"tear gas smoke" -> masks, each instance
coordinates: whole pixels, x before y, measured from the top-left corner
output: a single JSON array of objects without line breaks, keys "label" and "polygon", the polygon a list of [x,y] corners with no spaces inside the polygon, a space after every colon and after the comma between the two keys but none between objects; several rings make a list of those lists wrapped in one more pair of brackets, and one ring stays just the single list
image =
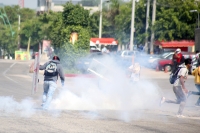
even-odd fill
[{"label": "tear gas smoke", "polygon": [[[116,61],[109,57],[105,56],[97,61],[93,61],[90,65],[89,69],[90,69],[101,75],[94,79],[87,78],[83,78],[79,77],[72,80],[74,86],[67,86],[61,90],[58,96],[52,101],[51,108],[61,110],[84,110],[95,111],[97,114],[101,109],[106,111],[112,110],[121,111],[119,118],[129,122],[130,111],[138,110],[143,109],[153,109],[159,105],[157,99],[160,98],[159,93],[157,86],[149,81],[145,80],[141,80],[136,83],[131,83],[129,79],[126,75],[125,72],[127,68],[123,69],[116,64]],[[136,115],[142,115],[140,110],[140,114]],[[108,78],[110,80],[104,80]]]},{"label": "tear gas smoke", "polygon": [[7,114],[16,113],[23,117],[29,117],[35,113],[35,110],[33,109],[34,105],[34,103],[32,99],[30,98],[28,98],[24,99],[20,102],[15,101],[12,97],[4,96],[3,98],[1,95],[0,99],[1,103],[0,104],[0,111],[5,112]]},{"label": "tear gas smoke", "polygon": [[[130,117],[138,118],[140,116],[144,114],[142,110],[147,109],[155,109],[158,105],[157,99],[160,98],[159,93],[158,87],[149,81],[145,80],[141,80],[135,83],[131,83],[129,78],[127,78],[126,71],[127,67],[120,67],[113,58],[104,55],[102,59],[95,60],[90,64],[89,68],[101,76],[96,75],[96,78],[87,78],[79,77],[70,79],[71,83],[69,84],[59,91],[58,95],[53,99],[49,110],[58,110],[57,113],[53,112],[55,116],[58,116],[60,112],[58,111],[67,110],[78,110],[82,111],[86,110],[90,112],[86,115],[92,119],[97,118],[99,113],[103,111],[105,116],[111,112],[109,111],[116,111],[117,118],[128,122],[131,120]],[[36,113],[34,108],[35,104],[33,99],[28,98],[24,99],[20,102],[15,101],[12,97],[0,97],[1,102],[0,105],[0,111],[7,113],[19,113],[23,117],[28,117]],[[68,79],[66,79],[66,82],[69,82]]]}]

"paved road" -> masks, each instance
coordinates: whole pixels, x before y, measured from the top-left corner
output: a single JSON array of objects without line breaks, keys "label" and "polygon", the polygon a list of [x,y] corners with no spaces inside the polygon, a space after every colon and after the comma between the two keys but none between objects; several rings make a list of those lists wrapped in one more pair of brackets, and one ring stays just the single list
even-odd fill
[{"label": "paved road", "polygon": [[[50,110],[46,111],[40,109],[40,105],[42,92],[42,74],[40,77],[39,89],[37,93],[31,96],[32,74],[28,73],[28,69],[31,62],[20,61],[0,60],[0,101],[0,132],[33,132],[42,133],[46,132],[83,133],[135,133],[133,132],[141,133],[145,132],[152,133],[172,133],[176,132],[187,133],[198,133],[200,130],[200,108],[193,106],[198,98],[197,96],[191,96],[188,101],[184,111],[185,118],[176,118],[175,115],[179,106],[171,104],[165,104],[161,107],[158,106],[158,102],[161,96],[164,95],[168,97],[175,98],[168,80],[169,73],[158,72],[144,68],[142,68],[141,75],[141,81],[131,86],[127,80],[120,77],[116,77],[115,84],[100,81],[100,80],[88,78],[66,78],[66,83],[64,88],[60,88],[57,90]],[[191,90],[196,90],[193,81],[193,77],[190,76],[186,84],[187,87]]]}]

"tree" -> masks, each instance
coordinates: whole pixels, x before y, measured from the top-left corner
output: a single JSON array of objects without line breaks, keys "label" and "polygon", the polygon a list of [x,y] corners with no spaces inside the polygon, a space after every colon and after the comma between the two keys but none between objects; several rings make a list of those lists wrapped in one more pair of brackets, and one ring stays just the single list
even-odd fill
[{"label": "tree", "polygon": [[62,14],[63,16],[63,20],[64,26],[72,25],[77,26],[88,27],[88,21],[89,15],[89,11],[84,9],[82,6],[78,5],[74,5],[70,2],[67,2],[64,6],[64,10]]},{"label": "tree", "polygon": [[[13,55],[15,50],[19,49],[18,48],[18,36],[20,33],[18,31],[18,17],[20,14],[21,18],[22,25],[21,30],[23,26],[23,23],[27,23],[25,21],[29,20],[29,22],[31,22],[30,19],[34,19],[35,15],[35,11],[27,8],[21,8],[18,6],[6,6],[4,7],[7,18],[5,18],[5,22],[7,26],[7,28],[2,26],[1,33],[2,33],[1,36],[0,41],[2,46],[8,53]],[[22,40],[22,46],[28,45],[26,39],[27,40],[22,34],[21,42]],[[1,11],[3,10],[1,7]],[[9,32],[10,30],[10,34],[8,34]],[[3,20],[2,21],[3,23]],[[26,41],[26,44],[25,42]]]},{"label": "tree", "polygon": [[[131,23],[132,6],[132,2],[127,2],[129,3],[122,3],[119,7],[118,15],[117,13],[114,18],[115,22],[114,24],[116,28],[115,32],[116,36],[116,38],[120,43],[124,45],[128,45],[130,41]],[[145,38],[145,22],[146,16],[144,2],[146,1],[142,0],[138,1],[140,2],[136,2],[135,17],[135,31],[134,41],[136,44],[143,43]]]},{"label": "tree", "polygon": [[[56,54],[61,57],[61,61],[64,62],[64,66],[68,68],[68,70],[74,68],[75,63],[78,58],[85,54],[89,52],[89,47],[90,49],[89,43],[91,35],[90,31],[91,31],[90,25],[93,23],[89,20],[92,20],[89,15],[89,11],[84,9],[84,8],[79,5],[73,5],[73,4],[69,2],[64,5],[64,11],[62,12],[54,13],[50,13],[48,17],[47,15],[43,15],[40,19],[41,20],[47,24],[48,22],[48,31],[50,31],[47,35],[47,39],[51,40],[53,47],[54,45],[55,54]],[[71,34],[75,31],[78,35],[78,39],[73,45],[70,41]]]},{"label": "tree", "polygon": [[[9,27],[8,29],[5,25],[0,25],[0,31],[1,29],[0,35],[0,39],[1,37],[0,42],[0,49],[1,47],[4,51],[4,57],[6,53],[13,56],[14,55],[14,51],[15,51],[17,47],[16,43],[17,41],[17,37],[15,33],[12,37],[11,35]],[[16,28],[15,26],[14,29]]]},{"label": "tree", "polygon": [[[157,13],[157,17],[154,28],[155,32],[155,38],[158,40],[168,40],[166,41],[175,40],[193,40],[194,38],[195,20],[193,16],[189,11],[197,8],[194,2],[194,0],[188,0],[182,1],[174,0],[176,1],[170,0],[165,0],[167,1],[160,0],[160,5],[158,6]],[[161,3],[162,1],[162,5]]]}]

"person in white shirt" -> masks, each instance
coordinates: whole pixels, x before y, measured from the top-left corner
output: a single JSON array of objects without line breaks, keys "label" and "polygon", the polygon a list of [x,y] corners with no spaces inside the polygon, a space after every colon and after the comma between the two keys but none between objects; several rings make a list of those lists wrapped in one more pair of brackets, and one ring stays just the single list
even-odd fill
[{"label": "person in white shirt", "polygon": [[187,79],[188,74],[188,70],[189,70],[191,66],[191,61],[192,63],[191,59],[185,59],[185,63],[184,63],[178,66],[180,67],[181,67],[181,68],[178,73],[178,78],[173,85],[173,90],[177,99],[175,100],[170,100],[164,97],[161,98],[161,100],[160,104],[163,104],[164,102],[169,103],[180,104],[179,109],[177,115],[177,117],[185,117],[182,114],[186,103],[188,91],[185,86],[185,82]]},{"label": "person in white shirt", "polygon": [[128,68],[131,73],[130,76],[131,81],[139,81],[140,75],[140,68],[141,68],[139,63],[135,62],[134,55],[132,57],[132,65],[128,67],[130,68]]},{"label": "person in white shirt", "polygon": [[109,53],[109,51],[106,47],[105,45],[102,50],[102,53],[107,53],[105,54]]}]

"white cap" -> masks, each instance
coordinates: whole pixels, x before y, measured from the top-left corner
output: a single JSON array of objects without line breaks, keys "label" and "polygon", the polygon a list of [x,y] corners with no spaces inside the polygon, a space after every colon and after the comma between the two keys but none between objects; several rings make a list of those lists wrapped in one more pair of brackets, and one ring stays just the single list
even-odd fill
[{"label": "white cap", "polygon": [[175,50],[177,51],[175,52],[180,53],[181,51],[181,49],[179,48]]}]

